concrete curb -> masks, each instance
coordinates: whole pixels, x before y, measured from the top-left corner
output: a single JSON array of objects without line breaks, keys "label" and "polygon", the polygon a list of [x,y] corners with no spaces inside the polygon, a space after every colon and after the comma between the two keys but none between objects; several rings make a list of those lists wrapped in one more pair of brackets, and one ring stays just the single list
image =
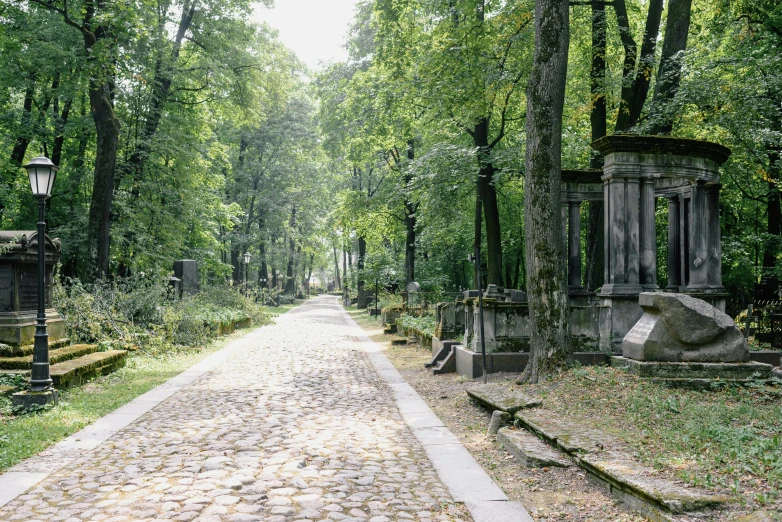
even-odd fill
[{"label": "concrete curb", "polygon": [[346,312],[344,316],[377,373],[392,389],[402,416],[423,447],[439,476],[456,502],[464,502],[475,522],[532,522],[533,520],[521,503],[510,501],[504,493],[417,393],[403,378],[382,351],[381,347],[371,340],[355,321]]}]

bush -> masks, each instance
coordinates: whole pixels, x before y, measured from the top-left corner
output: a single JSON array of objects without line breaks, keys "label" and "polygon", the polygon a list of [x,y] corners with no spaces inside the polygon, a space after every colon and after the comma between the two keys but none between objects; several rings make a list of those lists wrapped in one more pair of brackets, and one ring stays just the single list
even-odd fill
[{"label": "bush", "polygon": [[280,305],[284,305],[295,304],[296,298],[296,296],[292,294],[283,294],[279,296],[279,303]]},{"label": "bush", "polygon": [[412,315],[404,314],[397,321],[398,325],[408,329],[412,329],[426,334],[433,335],[436,327],[435,315]]},{"label": "bush", "polygon": [[102,349],[115,349],[138,348],[154,352],[200,346],[217,336],[224,334],[232,324],[244,321],[255,324],[263,324],[270,319],[263,306],[227,286],[212,286],[204,288],[199,294],[177,298],[165,280],[138,277],[86,285],[76,280],[68,280],[63,284],[56,284],[53,293],[54,306],[65,321],[67,334],[73,343],[98,343]]}]

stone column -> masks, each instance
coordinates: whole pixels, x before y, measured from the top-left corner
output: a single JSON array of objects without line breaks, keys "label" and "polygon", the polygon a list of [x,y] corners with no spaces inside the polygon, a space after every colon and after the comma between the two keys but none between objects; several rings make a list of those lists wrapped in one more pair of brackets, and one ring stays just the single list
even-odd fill
[{"label": "stone column", "polygon": [[638,178],[630,177],[612,177],[607,180],[607,202],[604,213],[608,228],[606,235],[606,264],[608,268],[608,276],[601,292],[604,295],[612,294],[629,295],[640,293],[643,289],[640,284],[640,232],[639,223],[640,191]]},{"label": "stone column", "polygon": [[569,208],[568,247],[568,284],[570,289],[575,290],[582,290],[581,277],[581,236],[580,209],[580,202],[576,201],[569,201]]},{"label": "stone column", "polygon": [[722,283],[721,260],[721,238],[719,201],[721,185],[718,183],[707,183],[706,188],[707,209],[708,217],[708,269],[707,278],[709,287],[716,290],[725,291]]},{"label": "stone column", "polygon": [[650,178],[642,178],[640,181],[640,247],[641,251],[640,262],[640,282],[645,291],[653,291],[657,289],[656,256],[656,229],[655,212],[656,208],[654,189],[654,180]]},{"label": "stone column", "polygon": [[692,187],[690,211],[690,228],[689,240],[690,244],[689,267],[690,278],[687,287],[691,290],[702,290],[708,288],[708,224],[707,203],[705,187],[705,183],[697,180]]},{"label": "stone column", "polygon": [[568,265],[567,261],[568,257],[568,202],[561,202],[561,219],[562,239],[561,237],[562,253],[563,259],[565,260],[565,264],[566,268]]},{"label": "stone column", "polygon": [[609,185],[607,181],[605,181],[603,187],[603,201],[604,223],[604,258],[603,256],[604,271],[603,286],[610,283],[611,264],[610,251],[611,245],[609,216],[611,212],[610,207],[611,207],[609,195]]},{"label": "stone column", "polygon": [[[690,219],[690,199],[686,198],[684,194],[679,194],[679,239],[680,237],[679,250],[680,283],[683,288],[688,284],[689,278],[689,259],[690,255],[689,246],[689,235],[690,231],[689,227]],[[681,287],[678,291],[684,291]]]},{"label": "stone column", "polygon": [[668,284],[665,291],[677,292],[682,284],[681,277],[680,223],[681,219],[680,214],[679,199],[679,195],[676,195],[668,197],[668,250],[667,254],[668,264]]}]

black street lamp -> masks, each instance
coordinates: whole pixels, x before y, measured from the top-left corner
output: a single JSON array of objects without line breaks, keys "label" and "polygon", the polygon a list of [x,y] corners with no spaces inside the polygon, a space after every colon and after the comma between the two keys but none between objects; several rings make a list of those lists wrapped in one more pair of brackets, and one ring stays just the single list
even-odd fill
[{"label": "black street lamp", "polygon": [[248,272],[251,255],[249,252],[246,252],[243,257],[244,257],[245,271],[244,277],[245,289],[245,297],[247,296],[248,290]]},{"label": "black street lamp", "polygon": [[48,341],[45,307],[45,242],[46,238],[45,233],[46,228],[45,217],[45,201],[50,198],[58,167],[42,154],[23,167],[27,169],[33,196],[38,199],[38,310],[33,355],[31,378],[29,382],[31,392],[40,392],[49,390],[52,386],[52,380],[50,376]]}]

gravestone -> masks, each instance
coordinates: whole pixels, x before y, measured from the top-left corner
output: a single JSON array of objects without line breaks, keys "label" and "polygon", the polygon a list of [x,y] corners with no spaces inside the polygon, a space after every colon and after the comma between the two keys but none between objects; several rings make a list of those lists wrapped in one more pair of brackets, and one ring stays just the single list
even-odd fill
[{"label": "gravestone", "polygon": [[199,292],[200,288],[200,281],[197,263],[195,260],[179,260],[174,262],[174,276],[181,280],[181,292],[189,294],[195,294]]},{"label": "gravestone", "polygon": [[[38,250],[38,234],[34,231],[0,231],[0,343],[8,346],[2,351],[5,356],[15,355],[23,347],[32,345],[34,340],[38,301],[38,279],[37,272]],[[45,237],[45,264],[46,268],[45,287],[45,301],[49,342],[53,343],[65,337],[65,326],[63,320],[52,306],[51,290],[53,279],[53,268],[59,261],[61,247],[59,239],[52,239]]]},{"label": "gravestone", "polygon": [[623,357],[640,361],[681,362],[749,362],[749,352],[747,342],[731,318],[706,302],[683,294],[663,293],[640,293],[639,303],[644,312],[642,316],[624,338],[622,343]]}]

